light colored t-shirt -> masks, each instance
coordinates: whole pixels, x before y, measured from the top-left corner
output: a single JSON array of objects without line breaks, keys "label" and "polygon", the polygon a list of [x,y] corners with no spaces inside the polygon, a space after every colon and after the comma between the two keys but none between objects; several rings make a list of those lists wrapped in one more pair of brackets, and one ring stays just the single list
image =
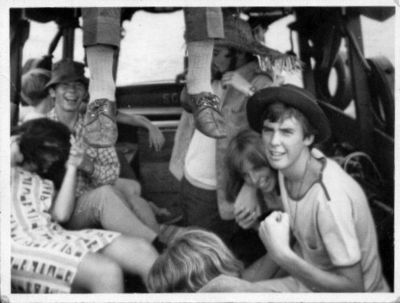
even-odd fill
[{"label": "light colored t-shirt", "polygon": [[34,107],[30,106],[20,106],[19,113],[19,122],[17,123],[21,124],[30,120],[47,117],[46,116],[46,115],[42,113],[37,112]]},{"label": "light colored t-shirt", "polygon": [[290,223],[298,243],[299,253],[303,259],[321,269],[329,271],[337,267],[351,266],[361,261],[365,291],[370,292],[390,291],[383,276],[377,243],[377,238],[374,221],[365,195],[358,183],[335,162],[325,157],[320,151],[313,149],[312,153],[315,158],[321,158],[324,164],[320,180],[312,185],[306,194],[298,200],[291,199],[287,192],[284,181],[284,176],[279,172],[279,183],[284,210],[290,215]]},{"label": "light colored t-shirt", "polygon": [[[211,190],[215,190],[217,186],[216,167],[216,139],[206,136],[196,129],[191,139],[185,159],[185,166],[184,171],[186,179],[195,186],[205,189]],[[225,91],[220,84],[220,81],[214,81],[212,87],[215,94],[221,99],[222,101],[225,95]]]}]

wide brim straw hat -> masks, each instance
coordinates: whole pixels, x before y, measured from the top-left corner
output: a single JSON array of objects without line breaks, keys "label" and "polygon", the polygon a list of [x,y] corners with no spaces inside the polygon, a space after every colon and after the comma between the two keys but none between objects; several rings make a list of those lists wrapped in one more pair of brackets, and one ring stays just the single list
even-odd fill
[{"label": "wide brim straw hat", "polygon": [[79,62],[74,61],[70,59],[63,59],[54,64],[53,64],[50,81],[47,83],[46,88],[48,88],[56,84],[61,83],[65,83],[79,81],[83,82],[87,86],[89,82],[89,79],[85,77],[84,72],[84,64]]},{"label": "wide brim straw hat", "polygon": [[[225,38],[221,39],[215,39],[215,45],[231,47],[255,55],[261,59],[260,66],[263,69],[267,69],[273,66],[280,70],[291,71],[301,69],[301,62],[295,56],[283,53],[277,50],[268,47],[255,39],[251,28],[248,22],[245,21],[237,16],[226,16],[224,19],[224,32]],[[263,68],[263,63],[266,66]]]},{"label": "wide brim straw hat", "polygon": [[278,87],[269,87],[258,91],[247,101],[247,116],[250,127],[256,131],[261,132],[263,126],[265,114],[269,105],[278,102],[280,102],[297,109],[307,118],[309,122],[317,131],[314,141],[316,143],[320,143],[327,140],[331,134],[331,130],[328,118],[326,116],[320,106],[318,105],[317,100],[310,92],[302,88],[289,84]]}]

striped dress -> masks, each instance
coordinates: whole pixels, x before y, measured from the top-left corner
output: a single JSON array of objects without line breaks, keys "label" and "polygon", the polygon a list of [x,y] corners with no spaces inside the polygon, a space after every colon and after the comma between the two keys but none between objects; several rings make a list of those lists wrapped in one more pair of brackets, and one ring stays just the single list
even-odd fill
[{"label": "striped dress", "polygon": [[119,233],[95,229],[88,229],[77,231],[66,230],[57,223],[52,220],[49,213],[54,195],[54,187],[51,181],[42,179],[38,175],[26,171],[20,168],[12,168],[11,173],[12,205],[11,210],[11,279],[13,292],[36,293],[69,293],[79,264],[88,252],[95,252],[103,248],[120,235]]}]

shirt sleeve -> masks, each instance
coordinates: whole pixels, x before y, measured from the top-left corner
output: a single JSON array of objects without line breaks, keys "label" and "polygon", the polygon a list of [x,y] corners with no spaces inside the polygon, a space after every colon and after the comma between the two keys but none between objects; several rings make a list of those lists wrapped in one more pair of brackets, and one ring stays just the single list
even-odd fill
[{"label": "shirt sleeve", "polygon": [[119,175],[120,166],[116,151],[114,147],[99,148],[95,148],[89,147],[87,150],[87,154],[93,162],[94,168],[93,172],[91,176],[91,181],[94,186],[99,186],[107,184],[113,184],[117,179]]},{"label": "shirt sleeve", "polygon": [[333,265],[338,266],[351,266],[361,260],[361,253],[355,225],[352,207],[352,200],[344,193],[337,193],[331,200],[321,203],[318,212],[318,224],[322,239],[328,254]]}]

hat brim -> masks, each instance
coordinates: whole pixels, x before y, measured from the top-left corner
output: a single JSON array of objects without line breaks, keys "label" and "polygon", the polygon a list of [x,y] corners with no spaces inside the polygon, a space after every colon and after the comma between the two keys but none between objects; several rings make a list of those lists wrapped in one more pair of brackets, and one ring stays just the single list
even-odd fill
[{"label": "hat brim", "polygon": [[293,107],[297,109],[304,114],[314,128],[318,131],[315,137],[314,143],[320,143],[328,139],[331,134],[330,124],[325,114],[319,106],[315,97],[307,91],[301,88],[291,85],[284,85],[280,87],[271,87],[263,89],[255,93],[247,102],[247,115],[249,124],[251,128],[260,133],[262,129],[264,121],[263,120],[264,114],[270,104],[280,102]]},{"label": "hat brim", "polygon": [[89,82],[89,79],[85,77],[79,76],[67,76],[63,75],[58,77],[57,76],[51,79],[50,80],[46,85],[46,89],[50,88],[51,87],[56,84],[63,83],[71,82],[80,81],[86,85],[87,86]]},{"label": "hat brim", "polygon": [[225,46],[232,47],[236,49],[251,53],[257,55],[269,57],[271,59],[279,58],[284,56],[286,55],[282,53],[277,50],[273,49],[270,48],[256,41],[253,42],[249,44],[245,44],[235,43],[235,41],[231,41],[226,39],[215,39],[215,45],[220,46]]}]

